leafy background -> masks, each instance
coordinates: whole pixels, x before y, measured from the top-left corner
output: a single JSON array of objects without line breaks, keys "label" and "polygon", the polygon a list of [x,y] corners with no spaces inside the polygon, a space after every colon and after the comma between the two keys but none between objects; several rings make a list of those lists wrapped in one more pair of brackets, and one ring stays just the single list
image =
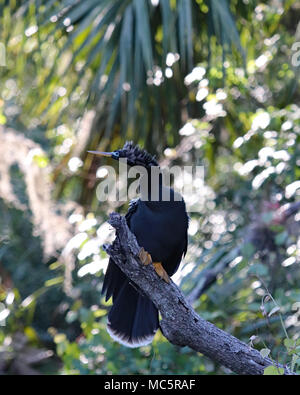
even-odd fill
[{"label": "leafy background", "polygon": [[[90,149],[117,149],[129,138],[157,155],[163,165],[204,165],[205,183],[197,193],[186,197],[188,205],[192,207],[188,254],[174,279],[191,299],[196,310],[201,316],[278,361],[288,364],[295,372],[300,370],[299,211],[299,65],[292,63],[294,43],[300,42],[299,5],[297,1],[213,0],[158,0],[15,1],[1,0],[0,42],[5,49],[5,66],[0,66],[0,211],[0,372],[6,374],[46,373],[53,374],[230,374],[227,369],[187,348],[176,348],[158,332],[152,345],[133,350],[122,347],[111,340],[104,327],[110,303],[105,303],[100,294],[107,257],[100,247],[114,236],[106,221],[109,212],[115,210],[126,213],[127,204],[99,203],[96,189],[104,173],[100,170],[104,164],[86,153]],[[282,373],[271,367],[267,374]]]}]

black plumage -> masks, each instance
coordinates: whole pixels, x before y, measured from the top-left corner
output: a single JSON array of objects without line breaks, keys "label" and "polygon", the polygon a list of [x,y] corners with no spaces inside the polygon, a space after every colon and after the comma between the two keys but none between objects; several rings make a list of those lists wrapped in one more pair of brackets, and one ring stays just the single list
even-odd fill
[{"label": "black plumage", "polygon": [[[162,176],[156,179],[156,185],[148,182],[149,188],[141,198],[131,202],[126,218],[129,227],[136,237],[139,245],[150,254],[153,262],[160,262],[170,277],[176,272],[187,249],[187,240],[188,218],[183,198],[171,189],[167,189],[162,182]],[[107,328],[112,338],[129,347],[137,347],[151,342],[159,326],[158,311],[150,299],[141,292],[124,274],[111,258],[104,279],[102,292],[106,294],[106,300],[112,297],[113,305],[109,313]],[[121,149],[108,154],[115,159],[125,158],[130,166],[138,165],[144,167],[149,178],[151,167],[158,166],[156,159],[148,153],[131,142],[127,142]],[[154,188],[159,189],[158,200],[151,200],[151,193]],[[170,200],[164,202],[163,197],[166,190],[169,194]]]}]

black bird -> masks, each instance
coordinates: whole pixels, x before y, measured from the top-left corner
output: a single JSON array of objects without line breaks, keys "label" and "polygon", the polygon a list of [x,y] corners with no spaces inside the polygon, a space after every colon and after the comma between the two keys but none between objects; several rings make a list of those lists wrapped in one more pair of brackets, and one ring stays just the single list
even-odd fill
[{"label": "black bird", "polygon": [[[140,178],[141,198],[131,201],[126,217],[127,223],[130,229],[136,237],[138,244],[142,247],[141,258],[144,264],[152,262],[157,273],[166,281],[176,272],[183,257],[187,250],[187,240],[188,218],[183,198],[172,189],[163,185],[161,173],[157,172],[159,176],[151,182],[151,168],[157,167],[153,170],[159,170],[159,166],[155,158],[144,150],[130,142],[126,142],[123,148],[110,153],[94,151],[88,151],[94,154],[102,156],[108,156],[116,160],[126,157],[128,166],[142,165],[146,173]],[[138,347],[151,343],[159,326],[158,311],[152,301],[139,290],[125,275],[114,262],[111,258],[105,275],[102,293],[106,293],[106,300],[113,297],[113,305],[108,315],[107,329],[112,338],[120,343],[129,347]],[[169,195],[169,201],[164,197]],[[143,183],[147,178],[149,182]]]}]

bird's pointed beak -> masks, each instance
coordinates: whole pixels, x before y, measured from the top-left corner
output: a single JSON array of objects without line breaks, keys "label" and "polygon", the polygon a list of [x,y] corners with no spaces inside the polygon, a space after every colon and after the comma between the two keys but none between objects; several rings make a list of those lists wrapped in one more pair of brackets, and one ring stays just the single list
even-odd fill
[{"label": "bird's pointed beak", "polygon": [[106,157],[112,157],[113,153],[114,152],[108,152],[92,151],[86,151],[88,152],[95,155]]}]

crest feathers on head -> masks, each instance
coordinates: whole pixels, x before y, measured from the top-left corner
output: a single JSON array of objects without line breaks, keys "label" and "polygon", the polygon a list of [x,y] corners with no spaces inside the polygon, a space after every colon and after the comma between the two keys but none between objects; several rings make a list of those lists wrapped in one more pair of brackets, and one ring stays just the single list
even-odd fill
[{"label": "crest feathers on head", "polygon": [[120,157],[126,157],[129,164],[132,165],[139,165],[147,167],[152,166],[158,166],[158,163],[155,157],[150,154],[145,150],[136,145],[131,141],[127,141],[122,149],[119,150]]}]

